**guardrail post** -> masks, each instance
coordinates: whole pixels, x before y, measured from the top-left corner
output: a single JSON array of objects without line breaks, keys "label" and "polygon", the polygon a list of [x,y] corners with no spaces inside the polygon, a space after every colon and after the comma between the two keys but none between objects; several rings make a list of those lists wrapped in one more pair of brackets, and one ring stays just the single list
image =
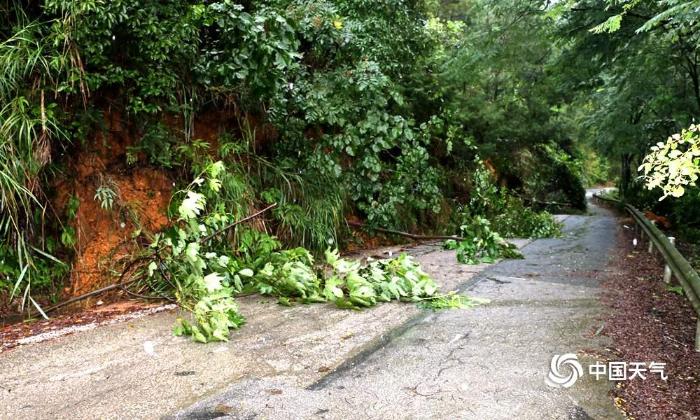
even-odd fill
[{"label": "guardrail post", "polygon": [[[671,269],[667,262],[664,269],[664,282],[668,284],[672,283],[671,282],[672,276],[673,274]],[[675,237],[668,237],[669,241],[671,245],[675,246]]]},{"label": "guardrail post", "polygon": [[649,243],[648,248],[648,252],[649,254],[653,254],[654,250],[653,241],[651,235],[648,236]]}]

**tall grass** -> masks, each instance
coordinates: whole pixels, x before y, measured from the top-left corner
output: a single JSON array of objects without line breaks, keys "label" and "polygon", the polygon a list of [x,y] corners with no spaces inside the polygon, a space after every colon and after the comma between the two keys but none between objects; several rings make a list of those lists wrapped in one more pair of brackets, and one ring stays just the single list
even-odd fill
[{"label": "tall grass", "polygon": [[228,174],[223,180],[222,199],[236,209],[237,214],[244,216],[249,212],[248,204],[257,201],[262,201],[266,204],[278,203],[277,207],[273,210],[274,232],[288,246],[302,246],[317,252],[322,252],[330,246],[337,246],[338,238],[338,230],[343,226],[343,213],[345,206],[345,197],[339,185],[334,181],[304,172],[283,162],[272,160],[257,153],[254,148],[255,132],[247,123],[241,123],[241,138],[235,139],[223,137],[220,141],[220,157],[227,162]]},{"label": "tall grass", "polygon": [[58,121],[56,100],[57,85],[70,64],[70,52],[59,43],[57,48],[55,40],[63,35],[55,32],[61,25],[51,25],[45,22],[29,22],[19,13],[15,32],[0,44],[0,143],[0,246],[9,249],[15,260],[19,274],[12,281],[11,299],[21,293],[20,306],[23,310],[29,301],[41,312],[39,306],[31,296],[32,277],[35,272],[35,257],[55,259],[38,245],[34,246],[34,231],[43,226],[46,208],[42,201],[41,182],[42,170],[51,159],[51,141],[57,138],[65,138]]}]

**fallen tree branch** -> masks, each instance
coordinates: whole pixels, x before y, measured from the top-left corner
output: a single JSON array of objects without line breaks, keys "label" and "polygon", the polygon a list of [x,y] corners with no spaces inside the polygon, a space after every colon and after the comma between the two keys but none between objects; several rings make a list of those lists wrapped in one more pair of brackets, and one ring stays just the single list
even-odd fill
[{"label": "fallen tree branch", "polygon": [[272,209],[276,207],[278,203],[273,203],[273,204],[253,214],[242,219],[232,223],[225,227],[209,235],[204,237],[199,240],[200,243],[205,242],[222,233],[223,233],[240,224],[255,218]]},{"label": "fallen tree branch", "polygon": [[346,221],[347,224],[354,227],[377,231],[378,232],[397,235],[406,237],[412,239],[421,241],[430,240],[450,240],[463,241],[467,238],[456,236],[430,235],[420,235],[394,230],[387,229],[376,227],[370,227],[361,223],[356,222]]},{"label": "fallen tree branch", "polygon": [[[58,309],[83,300],[92,297],[114,290],[120,289],[131,295],[138,295],[139,298],[145,298],[145,296],[128,291],[126,287],[137,281],[137,279],[133,279],[126,282],[123,281],[124,277],[138,261],[147,261],[154,258],[155,254],[147,256],[142,256],[130,262],[124,269],[121,274],[117,283],[107,286],[73,298],[55,305],[43,311],[46,313],[52,312]],[[259,216],[277,206],[277,202],[264,209],[242,219],[232,223],[217,231],[200,239],[200,243],[205,242],[220,234],[225,232],[236,226]],[[158,298],[170,300],[172,299],[163,296]]]},{"label": "fallen tree branch", "polygon": [[573,204],[567,203],[551,202],[541,201],[534,199],[518,196],[522,201],[528,202],[532,204],[544,205],[545,206],[564,207],[573,208],[574,206]]},{"label": "fallen tree branch", "polygon": [[76,297],[70,299],[66,301],[62,302],[44,310],[45,313],[49,313],[54,311],[60,308],[82,300],[110,291],[118,289],[134,281],[132,281],[123,285],[119,283],[110,285]]},{"label": "fallen tree branch", "polygon": [[52,312],[60,308],[64,307],[73,303],[81,301],[90,297],[96,296],[106,292],[118,289],[124,289],[129,285],[135,282],[136,278],[127,282],[123,282],[124,277],[129,270],[140,261],[146,261],[152,258],[152,256],[142,256],[130,262],[123,270],[117,282],[113,284],[87,293],[70,299],[55,305],[43,311],[46,313]]}]

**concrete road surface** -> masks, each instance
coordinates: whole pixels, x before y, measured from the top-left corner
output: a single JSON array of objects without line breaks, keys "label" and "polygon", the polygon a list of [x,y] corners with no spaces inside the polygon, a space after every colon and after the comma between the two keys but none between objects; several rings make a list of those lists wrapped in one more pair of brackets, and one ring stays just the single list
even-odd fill
[{"label": "concrete road surface", "polygon": [[597,274],[607,269],[608,258],[615,243],[616,222],[608,212],[593,207],[593,215],[565,217],[565,234],[562,238],[519,242],[526,259],[473,267],[457,264],[454,253],[433,245],[420,246],[411,251],[446,290],[461,289],[470,295],[491,299],[491,303],[473,309],[432,312],[407,304],[387,304],[365,311],[342,311],[325,304],[285,308],[259,297],[243,298],[240,304],[249,324],[232,334],[230,343],[202,345],[169,334],[177,313],[169,311],[21,347],[0,355],[0,418],[184,418],[188,419],[235,418],[490,418],[562,419],[613,418],[619,416],[608,394],[611,384],[605,380],[595,381],[586,371],[571,388],[555,388],[545,384],[551,359],[555,354],[576,353],[584,370],[606,343],[594,333],[600,325]]}]

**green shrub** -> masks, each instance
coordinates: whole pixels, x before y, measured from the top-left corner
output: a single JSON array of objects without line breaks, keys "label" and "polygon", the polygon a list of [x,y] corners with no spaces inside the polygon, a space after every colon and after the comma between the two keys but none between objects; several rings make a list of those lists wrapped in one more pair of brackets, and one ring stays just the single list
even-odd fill
[{"label": "green shrub", "polygon": [[469,225],[474,217],[482,217],[488,220],[491,228],[501,236],[507,238],[542,238],[559,236],[561,232],[561,224],[555,221],[552,215],[547,212],[538,212],[524,205],[523,200],[510,194],[507,189],[496,186],[488,172],[480,164],[473,174],[471,196],[468,205],[459,209],[455,215],[456,223],[460,226]]},{"label": "green shrub", "polygon": [[522,258],[522,256],[514,245],[507,242],[497,233],[491,230],[489,221],[482,217],[476,216],[467,224],[461,226],[460,230],[461,236],[466,240],[449,240],[445,242],[445,249],[457,250],[457,260],[462,263],[471,265],[483,263],[491,263],[500,258]]},{"label": "green shrub", "polygon": [[546,211],[538,212],[528,207],[524,206],[522,200],[507,195],[500,214],[492,216],[491,221],[493,228],[502,236],[506,238],[541,238],[556,237],[561,235],[561,224],[556,221],[553,216]]}]

